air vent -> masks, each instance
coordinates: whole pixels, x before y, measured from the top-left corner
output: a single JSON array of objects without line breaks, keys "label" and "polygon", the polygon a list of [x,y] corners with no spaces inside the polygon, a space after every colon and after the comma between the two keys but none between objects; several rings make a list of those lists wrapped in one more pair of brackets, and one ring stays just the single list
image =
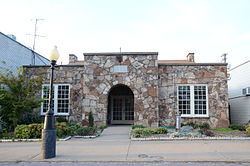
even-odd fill
[{"label": "air vent", "polygon": [[250,96],[250,87],[249,87],[242,89],[242,94],[248,96]]}]

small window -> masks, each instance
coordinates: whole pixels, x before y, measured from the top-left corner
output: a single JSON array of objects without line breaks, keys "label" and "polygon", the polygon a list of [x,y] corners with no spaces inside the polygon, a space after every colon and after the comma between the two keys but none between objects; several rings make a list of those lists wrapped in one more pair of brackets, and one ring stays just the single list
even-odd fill
[{"label": "small window", "polygon": [[128,67],[125,65],[115,65],[114,67],[113,65],[112,72],[115,73],[124,73],[128,72]]},{"label": "small window", "polygon": [[[53,88],[52,97],[52,110],[53,110],[55,115],[68,115],[69,113],[70,103],[69,105],[70,99],[70,86],[67,84],[55,84]],[[49,85],[43,85],[42,90],[42,96],[43,100],[41,108],[41,114],[45,114],[48,110],[49,98]]]}]

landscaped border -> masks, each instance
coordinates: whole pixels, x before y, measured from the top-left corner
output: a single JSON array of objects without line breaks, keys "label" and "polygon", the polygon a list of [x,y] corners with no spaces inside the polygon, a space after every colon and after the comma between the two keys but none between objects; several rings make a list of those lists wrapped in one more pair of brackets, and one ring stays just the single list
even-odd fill
[{"label": "landscaped border", "polygon": [[174,138],[166,137],[155,137],[141,138],[137,138],[131,137],[130,139],[133,141],[167,141],[184,140],[250,140],[250,137],[172,137]]}]

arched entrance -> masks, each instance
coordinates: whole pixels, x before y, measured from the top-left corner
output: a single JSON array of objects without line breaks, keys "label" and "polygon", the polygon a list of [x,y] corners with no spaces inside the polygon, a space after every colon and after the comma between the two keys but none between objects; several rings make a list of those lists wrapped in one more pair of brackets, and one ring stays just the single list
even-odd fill
[{"label": "arched entrance", "polygon": [[119,84],[111,88],[111,89],[108,96],[108,114],[107,121],[108,119],[108,124],[133,124],[134,120],[134,95],[131,89],[125,85]]}]

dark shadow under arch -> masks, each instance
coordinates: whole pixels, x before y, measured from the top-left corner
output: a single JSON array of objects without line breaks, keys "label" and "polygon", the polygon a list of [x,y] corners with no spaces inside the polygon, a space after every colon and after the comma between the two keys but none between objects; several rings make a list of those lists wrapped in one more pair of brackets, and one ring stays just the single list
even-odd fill
[{"label": "dark shadow under arch", "polygon": [[108,104],[107,123],[108,125],[121,124],[133,124],[134,122],[134,95],[131,89],[127,86],[122,84],[120,84],[113,86],[110,90],[108,96]]}]

